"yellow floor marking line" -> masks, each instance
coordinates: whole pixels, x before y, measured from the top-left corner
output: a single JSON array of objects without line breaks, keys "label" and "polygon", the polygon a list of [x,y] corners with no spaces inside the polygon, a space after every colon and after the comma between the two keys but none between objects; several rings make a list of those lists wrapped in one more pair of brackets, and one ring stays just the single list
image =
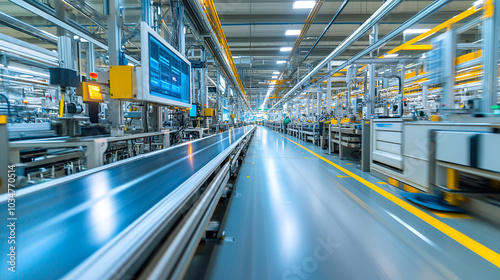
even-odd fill
[{"label": "yellow floor marking line", "polygon": [[353,165],[353,163],[346,163],[346,165]]},{"label": "yellow floor marking line", "polygon": [[379,184],[386,185],[388,183],[384,182],[376,182]]},{"label": "yellow floor marking line", "polygon": [[290,139],[282,135],[281,136],[286,139],[307,151],[326,162],[365,185],[402,208],[406,210],[456,241],[494,265],[500,268],[500,254],[496,252],[445,223],[430,215],[383,189],[340,166],[336,164]]},{"label": "yellow floor marking line", "polygon": [[250,176],[247,176],[247,178],[250,178]]},{"label": "yellow floor marking line", "polygon": [[342,178],[347,178],[351,176],[347,176],[337,175],[337,177]]}]

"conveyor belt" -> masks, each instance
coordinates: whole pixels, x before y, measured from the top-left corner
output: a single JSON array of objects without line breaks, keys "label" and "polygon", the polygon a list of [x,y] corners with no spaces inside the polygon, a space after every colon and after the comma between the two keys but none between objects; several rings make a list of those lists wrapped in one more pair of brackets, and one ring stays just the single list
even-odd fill
[{"label": "conveyor belt", "polygon": [[[5,273],[6,269],[1,272],[2,279],[55,279],[64,275],[77,266],[120,233],[184,182],[193,176],[201,169],[235,143],[239,141],[252,127],[248,126],[143,156],[57,180],[18,192],[16,204],[17,225],[16,256],[18,261],[16,265],[16,273]],[[1,242],[1,262],[5,267],[8,246],[7,242]],[[0,199],[2,220],[6,220],[7,207],[5,194]]]}]

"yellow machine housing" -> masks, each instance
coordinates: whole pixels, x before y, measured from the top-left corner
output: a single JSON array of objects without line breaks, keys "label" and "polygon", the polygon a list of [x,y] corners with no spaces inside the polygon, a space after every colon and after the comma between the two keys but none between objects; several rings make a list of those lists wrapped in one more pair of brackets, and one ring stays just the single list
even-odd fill
[{"label": "yellow machine housing", "polygon": [[342,124],[346,123],[350,123],[350,118],[344,118],[340,120],[341,125]]},{"label": "yellow machine housing", "polygon": [[213,117],[214,115],[214,109],[212,108],[204,108],[203,112],[203,116],[206,117]]},{"label": "yellow machine housing", "polygon": [[135,78],[133,66],[110,66],[110,95],[111,99],[132,100],[137,99],[137,94],[134,85],[134,78]]}]

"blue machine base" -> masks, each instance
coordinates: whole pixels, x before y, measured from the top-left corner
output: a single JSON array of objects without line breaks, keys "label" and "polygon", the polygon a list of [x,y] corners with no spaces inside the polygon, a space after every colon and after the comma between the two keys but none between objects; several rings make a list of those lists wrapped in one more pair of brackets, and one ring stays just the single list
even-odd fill
[{"label": "blue machine base", "polygon": [[461,213],[466,212],[462,208],[455,206],[451,205],[442,198],[443,197],[428,194],[403,192],[401,195],[408,200],[414,203],[428,208],[434,210]]}]

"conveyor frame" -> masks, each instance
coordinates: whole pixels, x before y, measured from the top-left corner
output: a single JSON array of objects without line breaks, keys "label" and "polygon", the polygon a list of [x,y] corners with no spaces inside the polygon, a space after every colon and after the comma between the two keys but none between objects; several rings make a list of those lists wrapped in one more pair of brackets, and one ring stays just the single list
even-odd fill
[{"label": "conveyor frame", "polygon": [[[193,241],[197,246],[201,232],[196,232],[195,238],[187,245],[178,238],[178,232],[185,232],[187,228],[178,225],[185,225],[194,228],[196,223],[196,230],[204,229],[208,223],[209,214],[213,212],[214,204],[220,196],[229,176],[230,164],[236,164],[235,160],[231,161],[231,154],[239,154],[256,128],[254,127],[242,137],[212,160],[194,175],[182,184],[104,246],[67,274],[62,279],[111,279],[120,278],[126,275],[135,275],[141,268],[156,247],[161,245],[167,236],[167,240],[171,240],[173,246],[188,246],[191,250],[179,255],[180,249],[171,249],[168,245],[164,256],[159,258],[158,264],[163,264],[167,259],[167,263],[177,263],[177,265],[165,267],[149,266],[145,273],[151,273],[150,278],[160,274],[164,275],[170,273],[174,275],[180,275],[184,274],[195,248]],[[184,217],[191,217],[191,213],[198,218],[184,218],[174,229],[173,225],[185,213],[187,205],[194,197],[196,193],[215,172],[217,174],[210,185],[205,190],[196,204]],[[200,212],[203,205],[207,206],[207,202],[209,206],[202,216]],[[221,169],[220,166],[227,160],[228,162]],[[171,259],[172,257],[178,257],[180,261]],[[172,251],[178,253],[173,256]]]}]

